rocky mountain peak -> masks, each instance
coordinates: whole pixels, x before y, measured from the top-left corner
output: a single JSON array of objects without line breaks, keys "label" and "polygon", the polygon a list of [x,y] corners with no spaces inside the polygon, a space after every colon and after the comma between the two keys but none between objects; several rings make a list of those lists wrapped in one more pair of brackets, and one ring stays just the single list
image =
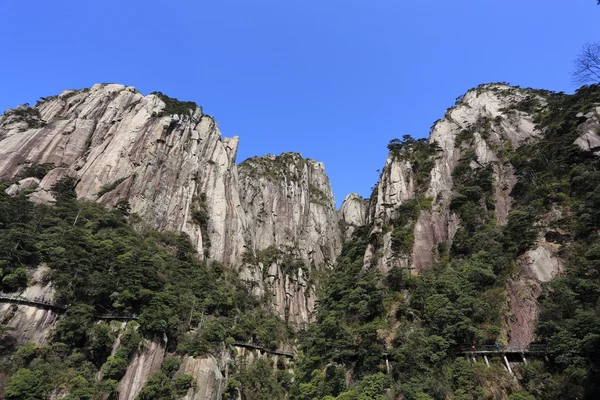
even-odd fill
[{"label": "rocky mountain peak", "polygon": [[112,84],[97,84],[88,89],[63,91],[60,95],[41,99],[28,113],[40,118],[43,123],[32,123],[26,115],[16,126],[10,112],[0,119],[0,177],[9,179],[18,176],[28,166],[47,166],[37,191],[30,196],[37,201],[52,201],[50,186],[65,176],[71,176],[76,184],[75,189],[79,198],[115,206],[120,201],[128,201],[132,211],[140,215],[144,226],[152,229],[182,231],[188,234],[202,255],[223,262],[240,261],[243,250],[244,240],[242,234],[244,220],[237,193],[235,162],[238,138],[223,139],[215,121],[192,102],[182,102],[158,92],[144,96],[131,86]]},{"label": "rocky mountain peak", "polygon": [[[447,110],[444,116],[433,124],[429,139],[414,139],[408,135],[401,139],[393,139],[388,147],[390,151],[370,202],[367,222],[373,224],[374,241],[367,250],[365,265],[376,263],[384,273],[394,266],[418,269],[429,265],[435,260],[435,248],[439,242],[450,242],[460,225],[457,215],[450,210],[450,201],[457,191],[456,172],[458,166],[461,171],[491,169],[495,214],[499,224],[505,224],[511,203],[510,193],[516,181],[512,167],[506,158],[507,153],[523,144],[538,140],[542,133],[537,131],[535,118],[545,105],[548,92],[514,87],[501,83],[494,83],[480,86],[457,98],[456,104]],[[402,229],[398,226],[399,222],[405,225]]]},{"label": "rocky mountain peak", "polygon": [[339,252],[340,244],[340,235],[337,225],[337,214],[335,210],[335,202],[328,177],[323,164],[314,160],[304,158],[298,153],[283,153],[278,156],[270,154],[263,157],[254,157],[241,162],[238,167],[242,206],[248,218],[248,229],[252,251],[260,251],[272,246],[289,249],[295,252],[297,256],[310,264],[318,266],[327,265],[331,266]]},{"label": "rocky mountain peak", "polygon": [[355,193],[351,193],[347,195],[342,204],[339,211],[341,221],[343,225],[345,239],[349,240],[356,228],[365,225],[367,222],[367,215],[369,203],[369,200]]}]

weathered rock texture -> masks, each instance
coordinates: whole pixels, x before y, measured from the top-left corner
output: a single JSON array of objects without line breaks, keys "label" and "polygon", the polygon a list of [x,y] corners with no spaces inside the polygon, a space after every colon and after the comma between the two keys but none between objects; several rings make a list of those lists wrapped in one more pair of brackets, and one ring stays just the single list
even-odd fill
[{"label": "weathered rock texture", "polygon": [[129,364],[125,374],[119,383],[118,390],[119,396],[119,400],[126,400],[135,399],[150,377],[159,370],[164,359],[166,351],[165,348],[166,345],[165,340],[156,339],[151,341],[145,341],[145,345],[143,349],[137,352]]},{"label": "weathered rock texture", "polygon": [[[121,200],[128,200],[132,211],[142,216],[144,224],[153,229],[182,231],[188,233],[200,252],[226,264],[240,262],[244,244],[243,231],[244,219],[239,200],[235,161],[238,139],[222,139],[215,121],[198,107],[187,114],[158,117],[167,105],[156,95],[142,96],[135,88],[112,84],[98,84],[89,89],[78,91],[66,91],[55,97],[46,99],[34,108],[40,119],[33,122],[9,112],[0,117],[0,179],[15,178],[27,165],[52,164],[59,167],[44,177],[37,192],[31,197],[39,201],[51,201],[50,189],[53,183],[67,175],[76,178],[76,192],[80,198],[114,205]],[[192,213],[202,207],[210,216],[204,227],[193,221]]]},{"label": "weathered rock texture", "polygon": [[339,211],[340,217],[339,217],[342,224],[343,233],[344,239],[349,240],[356,229],[358,227],[365,225],[367,220],[367,215],[369,203],[368,199],[364,199],[356,193],[351,193],[345,198]]},{"label": "weathered rock texture", "polygon": [[341,243],[334,200],[329,180],[322,163],[309,159],[304,159],[299,153],[284,153],[279,156],[269,155],[262,157],[256,157],[246,160],[239,165],[240,187],[242,206],[247,214],[248,230],[247,250],[251,252],[256,252],[272,246],[293,251],[296,256],[311,265],[331,265],[337,256]]},{"label": "weathered rock texture", "polygon": [[271,292],[275,310],[284,318],[298,325],[310,322],[315,303],[314,286],[310,281],[311,270],[331,267],[340,251],[342,239],[332,191],[322,163],[309,159],[304,159],[299,153],[284,153],[279,156],[270,155],[248,159],[239,165],[239,177],[241,202],[247,218],[246,251],[246,265],[242,276],[255,283],[255,293],[260,295]]},{"label": "weathered rock texture", "polygon": [[[57,313],[49,308],[40,306],[25,305],[3,302],[0,305],[0,325],[5,325],[14,329],[7,334],[15,339],[17,344],[21,345],[32,342],[38,345],[45,345],[49,343],[52,329],[58,317]],[[22,293],[12,293],[8,295],[14,297],[18,297],[29,300],[43,300],[51,302],[53,298],[54,292],[50,284],[44,282],[43,278],[47,270],[47,266],[41,265],[31,273],[28,286]]]},{"label": "weathered rock texture", "polygon": [[[255,295],[271,294],[271,307],[283,318],[299,326],[311,322],[316,300],[314,284],[315,272],[333,267],[342,245],[360,226],[371,226],[370,241],[364,259],[365,267],[374,266],[384,274],[395,266],[410,268],[416,273],[436,261],[438,243],[450,244],[462,221],[449,209],[449,203],[456,190],[452,174],[463,154],[472,150],[475,156],[470,168],[492,167],[494,213],[497,224],[505,225],[512,206],[511,192],[516,183],[514,169],[505,156],[506,151],[539,138],[531,115],[518,110],[517,103],[533,95],[543,105],[543,94],[500,84],[483,85],[470,91],[433,126],[429,141],[439,146],[427,182],[418,180],[414,163],[390,153],[370,200],[351,193],[338,212],[323,164],[294,153],[256,157],[235,165],[238,138],[223,139],[215,121],[198,107],[166,116],[167,106],[158,94],[142,95],[135,88],[113,84],[100,84],[80,91],[69,90],[41,102],[33,108],[21,106],[0,116],[0,179],[10,179],[15,183],[6,190],[11,195],[32,191],[29,198],[38,202],[53,202],[52,185],[67,176],[74,180],[77,197],[113,206],[126,199],[132,211],[140,215],[143,225],[152,229],[187,232],[201,256],[241,268],[242,277],[253,284]],[[562,271],[562,263],[558,256],[556,238],[562,235],[545,226],[536,246],[519,259],[516,273],[506,284],[511,312],[506,323],[509,344],[522,347],[533,339],[533,325],[538,312],[537,300],[543,283]],[[21,340],[44,344],[57,316],[52,312],[31,307],[0,304],[1,322],[14,327]],[[158,370],[167,350],[161,341],[152,341],[134,357],[119,385],[119,399],[134,399],[150,376]],[[186,358],[179,372],[192,374],[198,385],[186,395],[186,399],[219,399],[225,379],[215,359]],[[412,223],[413,243],[409,251],[398,255],[392,248],[391,224],[399,218],[402,204],[417,199],[425,204]],[[582,150],[600,152],[599,109],[595,112],[580,116],[580,136],[575,142]],[[36,281],[23,296],[51,296],[51,289]],[[41,180],[25,176],[30,166],[53,165]]]},{"label": "weathered rock texture", "polygon": [[40,180],[34,177],[30,177],[23,179],[7,188],[5,192],[10,196],[14,196],[19,194],[25,191],[25,190],[29,190],[37,188],[40,182]]},{"label": "weathered rock texture", "polygon": [[[370,202],[367,223],[373,225],[372,234],[379,239],[370,244],[365,255],[365,265],[375,264],[384,273],[395,266],[412,268],[416,272],[431,265],[435,258],[435,248],[439,242],[450,242],[460,225],[459,218],[448,210],[449,202],[454,193],[452,173],[462,155],[469,149],[475,150],[476,160],[471,167],[492,166],[493,170],[496,220],[501,225],[505,224],[511,205],[510,193],[516,182],[512,167],[507,160],[502,159],[502,149],[513,148],[540,137],[530,115],[515,109],[515,104],[533,93],[501,84],[490,84],[471,90],[434,125],[428,142],[435,142],[439,147],[426,187],[417,188],[412,162],[396,158],[392,153],[388,156],[380,178]],[[386,228],[398,214],[400,206],[408,200],[417,198],[417,192],[422,193],[421,198],[430,198],[432,202],[431,210],[422,210],[414,226],[414,243],[410,256],[394,254],[391,248],[391,232]],[[472,132],[472,139],[467,143],[456,138],[465,130]]]},{"label": "weathered rock texture", "polygon": [[524,348],[535,339],[535,325],[539,312],[538,298],[542,292],[542,284],[555,278],[564,271],[564,264],[558,254],[561,245],[571,240],[571,235],[549,228],[552,223],[564,217],[560,210],[556,209],[548,214],[538,223],[540,230],[535,246],[520,257],[517,261],[516,271],[506,284],[510,312],[507,318],[508,335],[508,343],[511,347]]},{"label": "weathered rock texture", "polygon": [[22,345],[31,342],[41,345],[45,345],[49,342],[51,331],[57,319],[57,314],[53,311],[36,307],[23,305],[18,305],[6,303],[0,303],[0,324],[13,328],[15,329],[7,334],[18,340],[17,344]]},{"label": "weathered rock texture", "polygon": [[265,263],[260,261],[246,264],[242,270],[241,278],[252,284],[253,295],[262,296],[268,295],[272,311],[294,326],[300,328],[313,321],[313,317],[316,301],[315,284],[307,278],[310,273],[309,268],[290,261],[288,257],[283,255]]},{"label": "weathered rock texture", "polygon": [[186,396],[181,400],[217,400],[221,399],[222,390],[225,382],[225,379],[220,370],[217,362],[213,357],[201,358],[185,357],[180,367],[179,373],[187,374],[193,377],[195,384],[193,388],[190,388]]},{"label": "weathered rock texture", "polygon": [[580,113],[576,116],[585,122],[580,125],[579,130],[581,134],[579,138],[575,142],[583,151],[591,151],[600,156],[600,107],[596,107],[595,112],[591,112],[587,114]]},{"label": "weathered rock texture", "polygon": [[257,291],[273,291],[273,306],[282,315],[297,323],[307,323],[314,308],[314,288],[308,282],[310,269],[332,267],[341,246],[341,235],[331,187],[322,164],[293,153],[251,159],[239,165],[241,180],[235,162],[238,139],[223,139],[215,121],[198,107],[176,115],[164,115],[167,106],[158,94],[142,95],[135,88],[114,84],[98,84],[89,89],[65,91],[59,95],[45,99],[33,108],[22,106],[6,112],[0,119],[0,179],[15,179],[27,172],[27,167],[54,165],[41,181],[34,178],[21,179],[7,190],[12,196],[24,190],[36,190],[29,196],[32,200],[45,203],[53,201],[52,186],[65,177],[72,177],[79,198],[114,206],[121,201],[128,200],[132,212],[141,215],[143,227],[186,232],[202,256],[230,265],[242,265],[243,256],[257,257],[257,252],[271,248],[286,256],[302,261],[306,266],[304,275],[296,268],[289,270],[278,261],[275,265],[255,262],[248,265],[245,275],[256,283]]},{"label": "weathered rock texture", "polygon": [[[533,96],[541,104],[545,104],[544,93],[510,87],[502,84],[490,84],[471,90],[434,125],[430,134],[429,143],[435,142],[439,147],[427,185],[419,187],[416,181],[414,167],[410,161],[396,157],[391,151],[385,163],[381,176],[369,203],[365,222],[372,227],[370,241],[364,258],[365,267],[376,266],[384,275],[394,266],[409,268],[415,273],[432,265],[437,259],[436,249],[439,243],[445,242],[450,245],[461,224],[460,217],[449,210],[449,203],[456,190],[453,180],[453,172],[461,157],[468,151],[474,151],[475,159],[470,166],[474,169],[490,166],[493,172],[493,184],[494,216],[498,225],[506,224],[513,201],[510,194],[517,181],[513,167],[504,155],[509,150],[538,139],[542,135],[536,129],[531,115],[518,110],[518,102]],[[543,228],[538,244],[519,259],[517,271],[507,284],[508,304],[510,311],[506,325],[506,334],[509,344],[515,346],[525,346],[534,340],[534,325],[539,311],[537,299],[541,292],[541,283],[548,281],[561,272],[563,264],[557,254],[558,245],[545,237]],[[392,233],[390,227],[401,211],[401,207],[406,201],[415,199],[431,201],[431,208],[424,207],[414,223],[412,250],[407,254],[397,254],[392,249]],[[582,122],[580,126],[581,136],[575,143],[585,150],[597,152],[600,145],[598,134],[598,112],[579,116]],[[351,196],[342,204],[342,210],[348,210],[355,201]],[[471,135],[463,135],[466,130]]]}]

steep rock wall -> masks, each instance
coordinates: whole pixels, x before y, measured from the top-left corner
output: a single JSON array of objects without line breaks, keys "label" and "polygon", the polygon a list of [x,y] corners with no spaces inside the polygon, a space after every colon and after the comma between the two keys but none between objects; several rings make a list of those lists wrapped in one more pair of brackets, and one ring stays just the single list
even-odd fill
[{"label": "steep rock wall", "polygon": [[225,379],[220,370],[217,362],[213,357],[201,358],[185,357],[178,372],[192,376],[195,384],[181,400],[217,400],[221,399],[222,390],[225,383]]},{"label": "steep rock wall", "polygon": [[297,267],[290,263],[285,257],[279,257],[268,263],[247,263],[242,270],[241,277],[252,285],[253,294],[260,297],[268,296],[271,309],[281,318],[295,327],[300,328],[313,321],[316,302],[316,290],[313,282],[308,279],[309,269],[305,267]]},{"label": "steep rock wall", "polygon": [[[57,312],[49,307],[11,303],[7,302],[0,302],[0,325],[5,325],[14,329],[8,332],[7,336],[13,337],[17,345],[21,345],[32,342],[38,345],[47,345],[51,339],[52,329],[59,316]],[[47,271],[46,265],[41,265],[31,272],[29,278],[28,287],[20,293],[0,294],[3,296],[12,297],[16,297],[27,300],[44,301],[52,304],[54,295],[54,291],[51,285],[44,282],[44,277]]]},{"label": "steep rock wall", "polygon": [[349,240],[356,229],[366,224],[369,204],[369,199],[364,199],[356,193],[351,193],[345,198],[339,211],[339,219],[342,224],[342,235],[345,240]]},{"label": "steep rock wall", "polygon": [[[435,123],[430,134],[429,143],[437,143],[437,151],[434,157],[429,179],[425,187],[417,187],[414,170],[417,166],[409,161],[397,157],[391,152],[387,159],[376,189],[376,196],[371,199],[367,221],[371,224],[377,241],[370,244],[365,255],[365,265],[375,264],[384,273],[394,266],[408,267],[415,271],[430,266],[435,259],[435,248],[439,242],[450,242],[460,225],[460,219],[449,210],[449,201],[455,193],[452,174],[460,159],[469,150],[474,151],[475,158],[471,166],[475,168],[491,166],[493,170],[495,209],[496,221],[501,225],[505,224],[512,204],[510,193],[516,182],[512,166],[502,155],[504,149],[515,148],[524,143],[536,140],[540,136],[530,115],[517,109],[517,104],[530,96],[536,96],[543,102],[543,98],[532,92],[500,84],[490,84],[471,90],[446,112],[445,116]],[[399,214],[399,209],[404,202],[416,198],[431,198],[431,208],[422,209],[414,225],[412,251],[403,255],[394,254],[391,247],[391,232],[387,228]]]},{"label": "steep rock wall", "polygon": [[595,111],[586,114],[580,113],[576,115],[582,122],[579,128],[580,135],[574,144],[578,145],[583,151],[592,151],[596,155],[600,155],[600,136],[598,131],[600,124],[600,107],[596,107]]},{"label": "steep rock wall", "polygon": [[330,183],[322,163],[309,159],[304,159],[299,153],[284,153],[279,156],[270,155],[248,159],[239,165],[239,177],[241,201],[247,219],[246,260],[243,277],[255,284],[254,290],[257,295],[272,293],[272,303],[275,310],[281,317],[297,325],[301,325],[310,322],[315,303],[314,285],[310,281],[311,272],[317,269],[332,267],[340,250],[342,238]]},{"label": "steep rock wall", "polygon": [[125,374],[119,383],[118,388],[118,400],[126,400],[135,399],[150,377],[159,370],[166,354],[166,340],[157,339],[145,341],[144,347],[135,354],[128,366]]},{"label": "steep rock wall", "polygon": [[[79,91],[66,91],[37,105],[34,109],[43,122],[35,123],[20,120],[9,112],[0,118],[0,179],[15,178],[26,166],[51,163],[62,168],[42,180],[39,190],[33,197],[39,201],[51,200],[49,190],[53,182],[66,175],[76,178],[76,192],[80,198],[114,205],[121,200],[129,200],[131,211],[140,214],[145,225],[152,229],[181,231],[187,233],[201,254],[225,263],[236,263],[240,261],[244,245],[243,231],[245,220],[239,201],[235,161],[238,139],[222,139],[215,121],[197,108],[187,114],[160,116],[167,105],[156,95],[143,96],[132,87],[114,84],[98,85]],[[201,224],[194,221],[193,213],[200,210],[211,216]]]},{"label": "steep rock wall", "polygon": [[0,324],[15,329],[8,332],[8,335],[16,339],[16,344],[21,345],[32,342],[38,345],[47,345],[50,339],[51,333],[58,316],[54,311],[31,306],[2,303],[0,306]]},{"label": "steep rock wall", "polygon": [[242,206],[248,218],[248,252],[256,252],[274,246],[280,249],[288,249],[308,264],[317,266],[332,265],[340,249],[340,233],[337,224],[338,219],[330,183],[322,163],[309,159],[304,159],[299,153],[284,153],[279,156],[269,155],[262,157],[256,157],[246,160],[239,165],[239,180]]},{"label": "steep rock wall", "polygon": [[555,209],[545,215],[538,223],[539,233],[534,247],[518,258],[515,271],[507,282],[506,287],[510,312],[506,319],[508,344],[512,347],[523,348],[535,340],[535,323],[539,314],[538,298],[542,293],[542,284],[550,281],[564,272],[564,262],[558,257],[561,246],[572,239],[571,236],[551,228],[552,223],[565,217],[560,209]]},{"label": "steep rock wall", "polygon": [[[142,228],[186,232],[202,257],[234,266],[242,265],[244,255],[254,257],[261,251],[271,248],[303,262],[309,268],[332,267],[341,245],[341,236],[331,188],[322,163],[304,159],[299,154],[291,153],[247,160],[239,166],[241,180],[235,162],[239,138],[223,139],[215,121],[198,107],[172,112],[162,94],[141,95],[135,88],[116,84],[98,84],[89,89],[65,91],[59,95],[43,99],[33,108],[21,106],[0,116],[0,178],[17,182],[8,189],[12,195],[25,190],[36,190],[28,196],[35,202],[48,203],[53,201],[52,186],[65,177],[73,178],[78,198],[114,206],[121,201],[128,201],[131,211],[140,215]],[[271,263],[260,265],[257,261],[246,266],[259,288],[274,292],[273,304],[276,310],[298,323],[308,322],[314,307],[314,288],[307,283],[308,278],[278,261],[277,271],[273,271]],[[22,179],[28,167],[54,165],[39,182],[30,178]]]}]

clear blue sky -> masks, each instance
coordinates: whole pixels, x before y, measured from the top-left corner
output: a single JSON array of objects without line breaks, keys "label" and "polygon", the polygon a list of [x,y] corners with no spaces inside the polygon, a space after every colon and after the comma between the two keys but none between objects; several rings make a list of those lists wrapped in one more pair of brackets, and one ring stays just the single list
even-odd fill
[{"label": "clear blue sky", "polygon": [[87,87],[99,82],[116,82],[135,86],[144,94],[157,90],[184,100],[195,100],[206,112],[216,117],[224,136],[241,136],[237,162],[252,156],[293,150],[325,163],[338,204],[351,190],[367,197],[386,158],[388,140],[408,133],[416,137],[427,137],[432,122],[441,117],[457,96],[480,83],[495,81],[572,92],[570,74],[573,58],[585,42],[600,41],[600,9],[595,0],[455,0],[414,1],[394,0],[215,0],[157,1],[153,0],[49,1],[0,0],[0,36],[2,40],[0,70],[0,106],[2,110],[71,88]]}]

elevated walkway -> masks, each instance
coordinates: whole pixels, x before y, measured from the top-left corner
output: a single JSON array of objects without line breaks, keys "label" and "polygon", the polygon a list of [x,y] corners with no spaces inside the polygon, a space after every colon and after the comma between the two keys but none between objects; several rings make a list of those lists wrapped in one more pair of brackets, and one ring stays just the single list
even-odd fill
[{"label": "elevated walkway", "polygon": [[492,345],[474,346],[460,346],[460,352],[466,354],[480,355],[487,354],[503,354],[501,353],[510,354],[542,354],[546,352],[547,345],[543,344],[530,344],[530,345],[523,347],[507,346],[509,347]]},{"label": "elevated walkway", "polygon": [[103,315],[95,315],[95,319],[102,320],[112,320],[121,321],[125,322],[139,319],[137,316],[133,315],[134,316],[124,315],[119,315],[105,314]]},{"label": "elevated walkway", "polygon": [[465,355],[468,360],[472,360],[475,364],[477,361],[477,357],[482,357],[489,369],[490,365],[488,357],[498,356],[502,358],[508,371],[512,374],[513,372],[509,362],[510,357],[513,361],[511,362],[521,362],[527,365],[527,357],[532,356],[545,356],[547,346],[544,344],[531,344],[525,347],[519,347],[509,346],[507,347],[495,345],[473,346],[459,346],[459,352]]},{"label": "elevated walkway", "polygon": [[67,310],[67,306],[58,304],[52,303],[48,301],[35,299],[29,299],[22,297],[18,296],[14,296],[0,295],[0,302],[17,304],[20,305],[25,305],[48,309],[57,310],[55,311],[63,312]]},{"label": "elevated walkway", "polygon": [[249,343],[245,342],[234,342],[232,346],[247,348],[260,351],[271,354],[287,357],[292,359],[296,357],[294,354],[281,351],[277,350],[272,350],[264,347]]},{"label": "elevated walkway", "polygon": [[[69,306],[50,302],[42,299],[30,299],[19,296],[11,296],[0,294],[0,303],[9,303],[47,309],[57,312],[65,312]],[[124,315],[102,314],[104,315],[95,315],[95,319],[102,320],[109,320],[126,321],[137,320],[138,316]]]}]

